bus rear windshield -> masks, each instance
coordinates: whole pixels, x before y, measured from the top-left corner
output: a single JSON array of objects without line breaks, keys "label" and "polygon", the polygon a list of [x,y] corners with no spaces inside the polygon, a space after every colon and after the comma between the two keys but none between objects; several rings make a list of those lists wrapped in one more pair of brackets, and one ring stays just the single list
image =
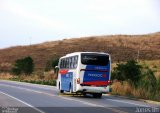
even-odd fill
[{"label": "bus rear windshield", "polygon": [[104,54],[100,54],[90,53],[82,53],[81,56],[81,60],[82,64],[87,65],[98,65],[103,66],[108,65],[109,61],[109,56]]}]

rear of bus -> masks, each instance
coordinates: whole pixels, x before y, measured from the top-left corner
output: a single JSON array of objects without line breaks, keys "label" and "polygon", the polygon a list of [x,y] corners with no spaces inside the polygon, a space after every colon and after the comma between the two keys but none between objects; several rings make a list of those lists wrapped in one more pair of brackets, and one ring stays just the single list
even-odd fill
[{"label": "rear of bus", "polygon": [[101,97],[102,95],[102,93],[106,93],[109,92],[110,76],[111,60],[109,54],[103,53],[81,53],[79,57],[80,57],[78,68],[79,70],[79,78],[77,78],[77,91],[79,91],[85,93],[89,93],[93,94],[93,96],[97,97]]}]

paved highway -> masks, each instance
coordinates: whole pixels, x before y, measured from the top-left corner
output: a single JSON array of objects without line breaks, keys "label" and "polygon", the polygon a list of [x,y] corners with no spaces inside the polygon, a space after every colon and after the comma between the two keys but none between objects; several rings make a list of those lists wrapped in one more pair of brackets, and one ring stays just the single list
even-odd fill
[{"label": "paved highway", "polygon": [[58,90],[53,86],[38,85],[34,84],[18,82],[10,81],[0,80],[0,113],[108,113],[129,113],[134,112],[132,113],[141,112],[150,112],[159,113],[160,111],[160,105],[156,104],[152,104],[146,103],[142,101],[132,100],[119,97],[117,97],[109,95],[103,95],[101,99],[95,98],[94,99],[91,95],[87,95],[86,97],[79,95],[72,95],[67,93],[65,94],[59,94]]}]

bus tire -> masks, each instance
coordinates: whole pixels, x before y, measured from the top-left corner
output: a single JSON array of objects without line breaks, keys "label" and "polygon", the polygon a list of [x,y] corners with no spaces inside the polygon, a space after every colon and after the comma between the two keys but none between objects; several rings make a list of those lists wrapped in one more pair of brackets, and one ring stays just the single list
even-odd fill
[{"label": "bus tire", "polygon": [[64,90],[60,90],[60,93],[64,93]]},{"label": "bus tire", "polygon": [[60,81],[59,83],[59,89],[60,93],[64,93],[64,90],[61,90],[60,85]]},{"label": "bus tire", "polygon": [[96,98],[101,98],[102,97],[102,93],[93,93],[93,97]]},{"label": "bus tire", "polygon": [[87,94],[84,92],[82,94],[85,98]]},{"label": "bus tire", "polygon": [[69,88],[69,92],[72,93],[72,89],[71,84],[70,82]]}]

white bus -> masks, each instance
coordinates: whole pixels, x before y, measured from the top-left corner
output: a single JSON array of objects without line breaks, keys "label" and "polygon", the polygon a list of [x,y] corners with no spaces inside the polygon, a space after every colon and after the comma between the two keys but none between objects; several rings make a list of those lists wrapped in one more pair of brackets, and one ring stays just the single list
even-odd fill
[{"label": "white bus", "polygon": [[72,93],[76,93],[80,92],[84,94],[90,93],[88,94],[93,94],[93,97],[98,97],[99,99],[102,95],[102,93],[106,93],[109,92],[111,64],[111,60],[110,55],[106,53],[96,52],[74,52],[76,53],[67,54],[67,55],[60,58],[59,61],[58,65],[57,67],[59,68],[57,82],[57,87],[62,94],[65,91]]}]

